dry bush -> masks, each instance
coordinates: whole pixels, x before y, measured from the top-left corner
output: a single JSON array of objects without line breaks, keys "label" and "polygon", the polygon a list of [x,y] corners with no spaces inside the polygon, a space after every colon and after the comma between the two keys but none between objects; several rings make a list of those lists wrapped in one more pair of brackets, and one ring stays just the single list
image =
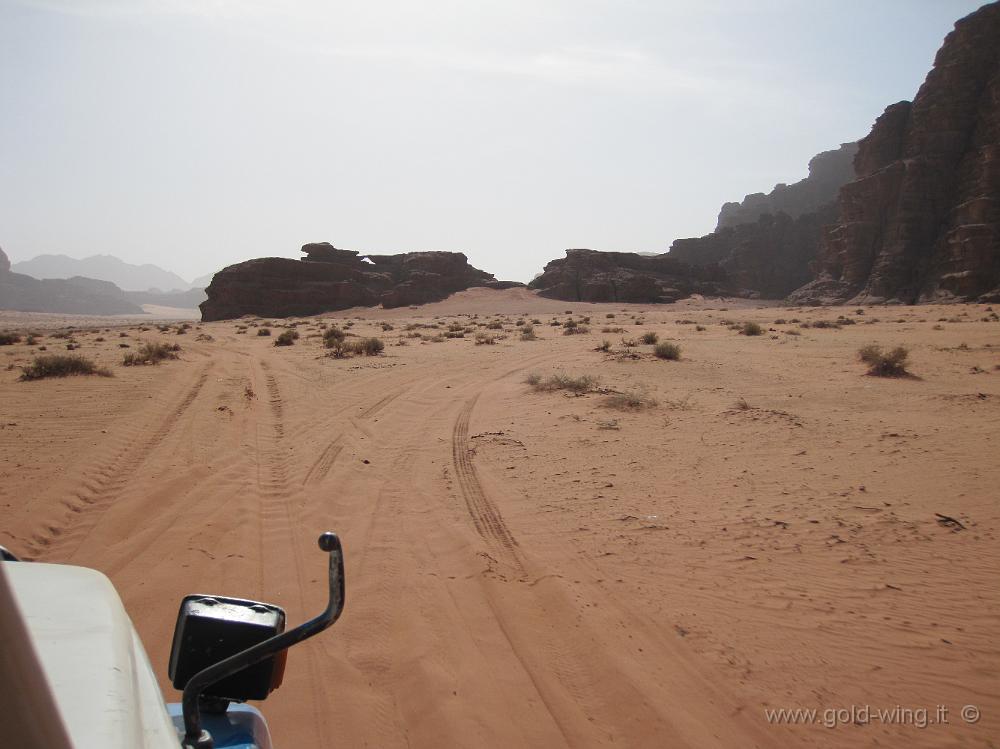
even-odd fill
[{"label": "dry bush", "polygon": [[324,330],[322,338],[323,336],[324,345],[328,348],[334,348],[335,344],[343,341],[346,337],[346,333],[335,325],[334,325]]},{"label": "dry bush", "polygon": [[257,335],[258,337],[262,337],[271,336],[272,332],[270,328],[264,327],[258,328]]},{"label": "dry bush", "polygon": [[680,359],[681,350],[679,345],[668,342],[661,342],[655,346],[654,351],[655,356],[661,359],[676,361]]},{"label": "dry bush", "polygon": [[651,331],[647,331],[642,334],[640,338],[641,343],[647,345],[655,345],[658,341],[658,334]]},{"label": "dry bush", "polygon": [[634,389],[623,392],[611,394],[605,398],[604,403],[606,407],[613,408],[619,410],[638,410],[655,407],[657,405],[657,401],[649,396],[644,390],[638,389]]},{"label": "dry bush", "polygon": [[289,346],[294,345],[294,343],[300,336],[299,332],[291,328],[288,328],[281,333],[274,341],[274,346]]},{"label": "dry bush", "polygon": [[22,339],[20,334],[4,331],[0,333],[0,345],[11,345],[20,343]]},{"label": "dry bush", "polygon": [[494,336],[487,334],[483,332],[478,332],[475,336],[475,345],[495,345],[497,338]]},{"label": "dry bush", "polygon": [[908,350],[900,345],[889,351],[883,350],[881,346],[874,344],[869,344],[859,350],[858,355],[861,361],[869,365],[868,375],[886,377],[901,377],[909,375],[906,366],[908,362]]},{"label": "dry bush", "polygon": [[360,338],[354,341],[349,342],[344,346],[349,353],[360,355],[374,356],[383,352],[384,348],[384,342],[380,339],[373,336],[368,338]]},{"label": "dry bush", "polygon": [[748,321],[743,323],[740,329],[740,334],[748,336],[759,336],[763,334],[764,330],[758,323],[752,321]]},{"label": "dry bush", "polygon": [[30,366],[22,368],[21,380],[25,381],[42,379],[52,377],[64,377],[74,375],[96,375],[108,377],[113,375],[108,369],[98,367],[94,362],[79,355],[43,355],[35,358]]},{"label": "dry bush", "polygon": [[594,389],[597,385],[598,379],[590,375],[571,376],[564,373],[556,373],[544,379],[536,373],[528,374],[525,382],[530,385],[537,391],[545,391],[566,390],[578,395],[581,395]]},{"label": "dry bush", "polygon": [[529,341],[536,340],[537,336],[535,332],[534,327],[532,324],[522,326],[520,334],[520,339],[523,341]]},{"label": "dry bush", "polygon": [[138,351],[127,353],[124,357],[123,366],[154,365],[166,360],[179,358],[178,353],[182,348],[177,344],[153,343],[142,343]]}]

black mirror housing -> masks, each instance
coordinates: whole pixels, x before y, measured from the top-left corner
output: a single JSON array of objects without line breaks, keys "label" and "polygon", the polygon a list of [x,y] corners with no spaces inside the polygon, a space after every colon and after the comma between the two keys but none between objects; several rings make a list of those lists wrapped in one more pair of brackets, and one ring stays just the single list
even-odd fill
[{"label": "black mirror housing", "polygon": [[[186,596],[181,602],[171,650],[168,673],[174,688],[183,690],[192,676],[214,664],[283,632],[285,627],[285,613],[279,606],[248,600],[199,594]],[[285,651],[249,666],[208,686],[203,693],[204,697],[240,702],[248,700],[263,700],[280,684],[284,669]]]}]

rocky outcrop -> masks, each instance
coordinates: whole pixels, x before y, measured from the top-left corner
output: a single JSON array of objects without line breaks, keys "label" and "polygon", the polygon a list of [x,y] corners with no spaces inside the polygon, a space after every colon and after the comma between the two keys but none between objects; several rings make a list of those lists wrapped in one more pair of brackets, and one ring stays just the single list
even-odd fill
[{"label": "rocky outcrop", "polygon": [[451,252],[418,252],[389,255],[360,256],[357,251],[337,249],[328,243],[310,243],[301,247],[306,256],[300,260],[281,258],[261,258],[230,266],[216,273],[206,291],[208,299],[200,305],[204,321],[231,319],[250,314],[266,317],[306,316],[358,306],[374,306],[380,304],[388,308],[439,301],[451,294],[475,286],[486,286],[498,283],[492,275],[470,266],[464,254]]},{"label": "rocky outcrop", "polygon": [[129,301],[122,290],[112,283],[81,277],[66,279],[48,279],[40,280],[23,274],[11,272],[9,259],[0,249],[0,309],[33,312],[96,315],[145,314],[140,306]]},{"label": "rocky outcrop", "polygon": [[1000,301],[1000,3],[991,3],[959,21],[936,56],[934,65],[912,103],[901,102],[888,107],[861,144],[855,160],[857,179],[842,188],[838,202],[839,216],[835,224],[825,229],[815,266],[816,279],[790,296],[794,302],[840,303]]},{"label": "rocky outcrop", "polygon": [[853,180],[855,176],[853,160],[858,150],[858,142],[844,143],[837,149],[823,152],[813,157],[808,164],[808,177],[790,185],[778,184],[769,194],[757,193],[747,195],[741,203],[730,202],[723,205],[719,215],[716,231],[744,224],[755,224],[762,215],[772,215],[785,214],[793,219],[808,213],[814,213],[827,206],[836,200],[840,187]]},{"label": "rocky outcrop", "polygon": [[753,296],[772,299],[783,298],[812,278],[810,266],[816,257],[824,225],[836,219],[835,204],[829,204],[794,218],[784,213],[762,215],[754,222],[728,227],[703,237],[677,240],[671,246],[669,256],[696,266],[717,265],[730,287],[752,292]]},{"label": "rocky outcrop", "polygon": [[646,303],[672,302],[695,293],[716,295],[726,292],[725,275],[715,264],[693,266],[666,255],[643,255],[635,253],[603,252],[587,249],[568,249],[565,258],[553,260],[546,265],[543,273],[532,280],[528,287],[538,290],[542,296],[561,300],[591,302],[623,302]]}]

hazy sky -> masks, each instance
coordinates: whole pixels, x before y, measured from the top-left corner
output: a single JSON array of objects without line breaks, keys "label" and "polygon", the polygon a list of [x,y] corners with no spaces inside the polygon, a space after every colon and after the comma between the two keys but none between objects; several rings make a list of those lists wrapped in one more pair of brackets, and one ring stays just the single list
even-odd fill
[{"label": "hazy sky", "polygon": [[722,203],[804,177],[810,156],[866,134],[885,105],[914,95],[952,23],[983,3],[963,0],[414,0],[0,0],[0,244],[15,262],[47,251],[79,256],[107,252],[131,262],[153,262],[190,279],[252,256],[299,256],[298,247],[311,240],[374,253],[435,249],[464,251],[472,263],[505,279],[528,280],[568,247],[665,252],[673,239],[710,232]]}]

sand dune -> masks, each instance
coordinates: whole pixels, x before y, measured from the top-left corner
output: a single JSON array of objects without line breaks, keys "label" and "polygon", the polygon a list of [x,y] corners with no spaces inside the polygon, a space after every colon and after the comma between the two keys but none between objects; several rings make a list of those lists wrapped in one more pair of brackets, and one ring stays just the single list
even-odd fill
[{"label": "sand dune", "polygon": [[[727,300],[698,300],[670,306],[594,305],[542,300],[529,292],[474,289],[421,309],[353,310],[301,321],[297,345],[281,348],[242,321],[203,324],[181,336],[111,320],[77,337],[79,352],[113,368],[116,377],[17,382],[18,369],[35,353],[23,343],[0,350],[0,505],[0,543],[29,558],[96,566],[115,581],[158,670],[167,699],[166,661],[178,602],[186,592],[212,592],[278,602],[295,624],[324,605],[324,561],[314,544],[320,530],[337,530],[347,553],[347,606],[335,628],[291,652],[284,686],[264,706],[279,746],[491,746],[574,747],[989,746],[1000,733],[1000,588],[999,577],[1000,324],[984,306],[791,309]],[[949,709],[946,725],[822,725],[823,710],[852,707]],[[354,321],[350,333],[384,338],[381,357],[327,358],[316,321]],[[910,347],[914,379],[868,378],[855,352],[867,342]],[[435,343],[405,336],[441,332],[406,324],[475,324],[507,316],[496,345],[475,345],[471,335]],[[142,340],[180,342],[182,359],[153,367],[120,367],[121,345]],[[532,372],[596,376],[602,393],[536,392],[523,381]],[[615,356],[622,340],[646,331],[682,346],[681,361],[659,361],[642,345],[636,359]],[[813,725],[774,725],[764,713],[770,708],[816,708]],[[605,404],[614,392],[642,391],[656,406],[620,411]],[[590,334],[566,336],[548,321],[563,320],[591,316]],[[741,336],[723,321],[761,321],[765,335]],[[840,313],[857,322],[837,329],[802,326]],[[514,322],[536,318],[537,341],[520,341]],[[982,710],[978,723],[961,720],[965,704]],[[44,337],[51,353],[65,341]],[[607,338],[613,352],[594,351]]]}]

